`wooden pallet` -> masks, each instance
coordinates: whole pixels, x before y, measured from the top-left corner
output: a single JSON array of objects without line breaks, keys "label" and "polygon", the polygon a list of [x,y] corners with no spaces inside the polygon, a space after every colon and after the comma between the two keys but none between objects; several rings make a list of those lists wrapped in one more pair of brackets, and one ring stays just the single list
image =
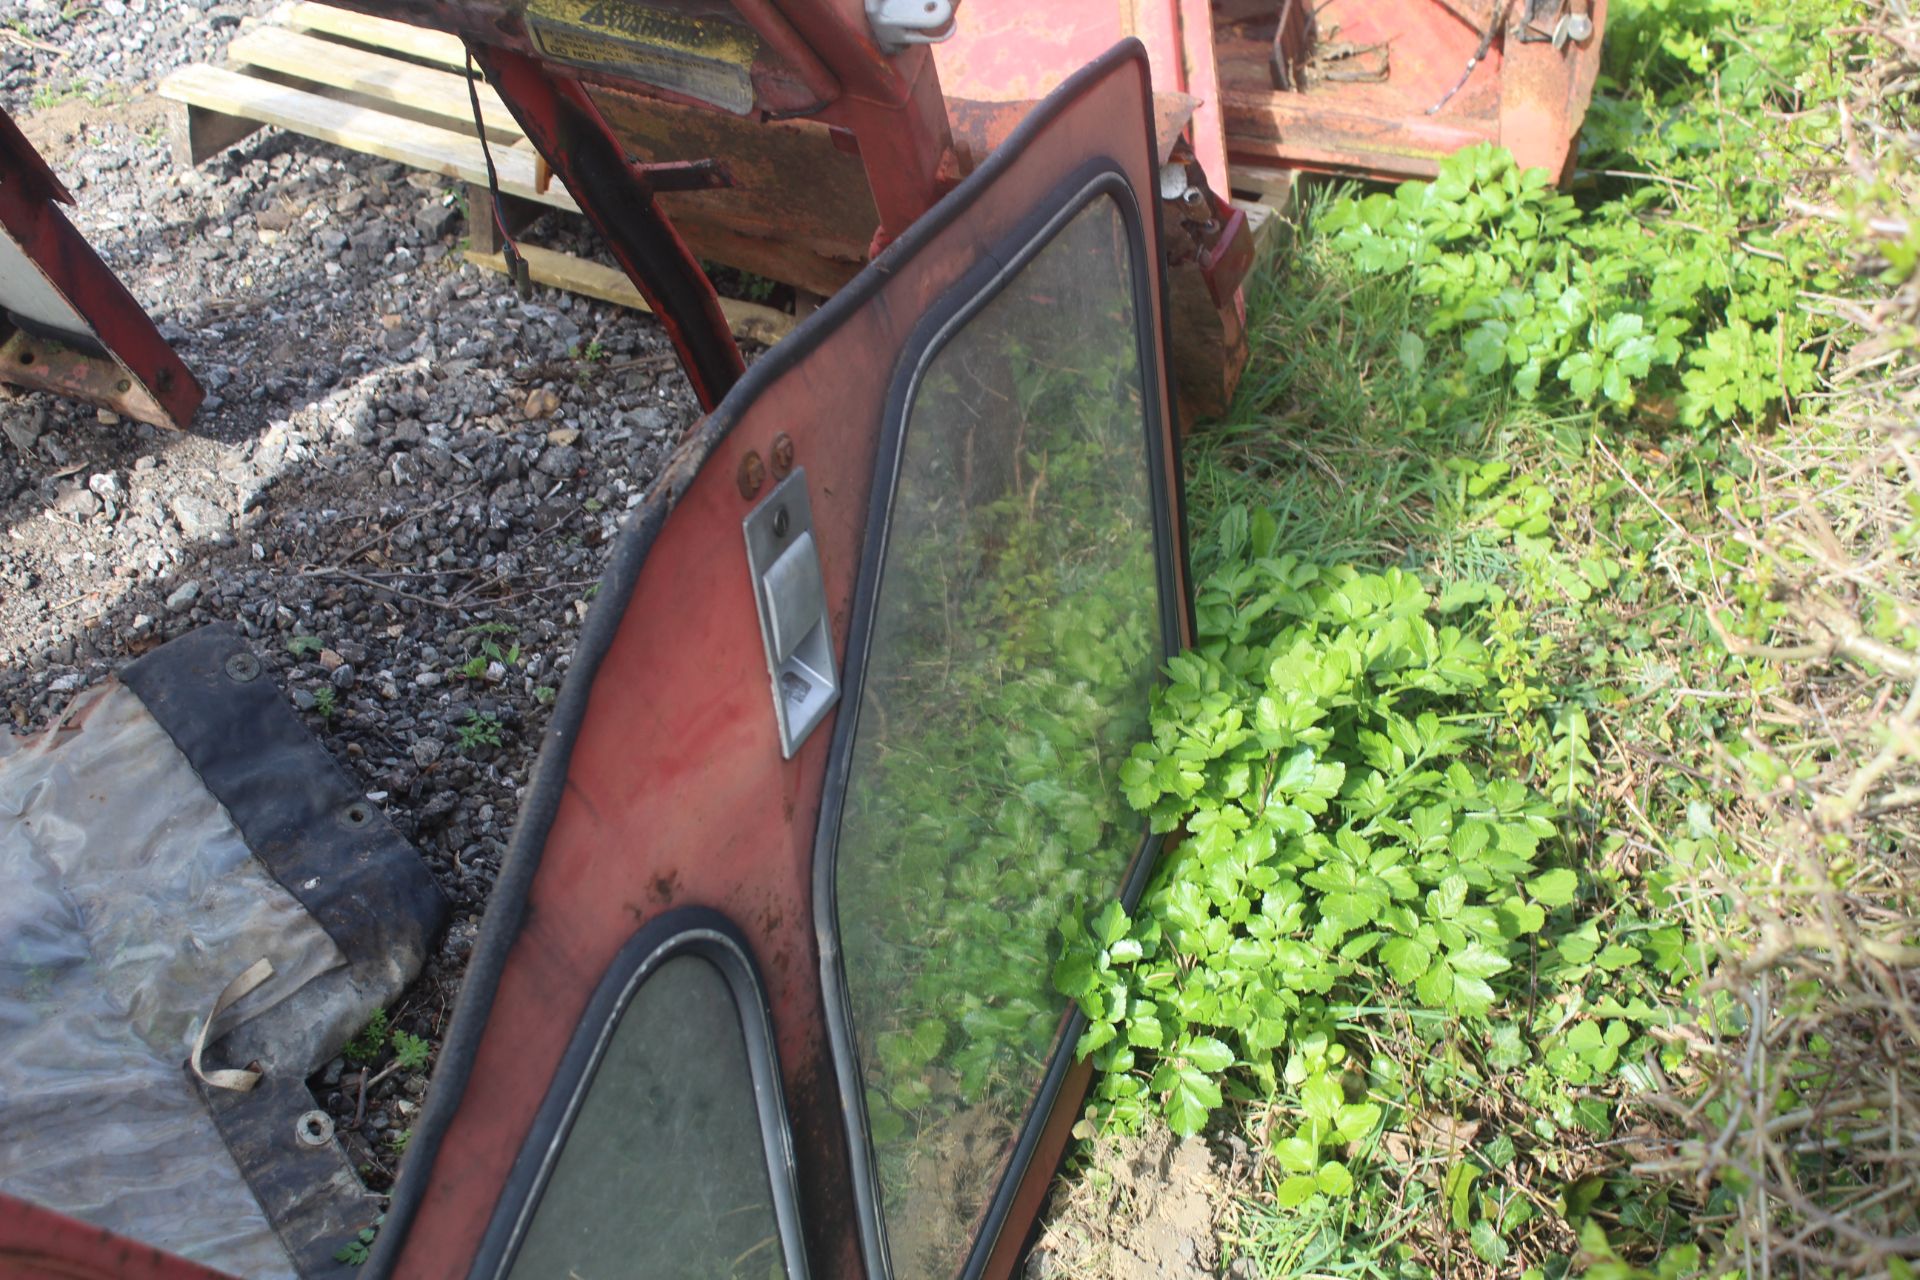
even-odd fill
[{"label": "wooden pallet", "polygon": [[[466,183],[469,210],[485,210],[488,202],[486,157],[475,133],[463,45],[456,37],[314,3],[295,3],[275,11],[266,21],[243,29],[227,49],[226,65],[190,64],[164,78],[158,92],[175,106],[172,143],[179,163],[195,166],[265,126],[277,127]],[[524,223],[548,207],[578,214],[579,205],[549,171],[493,90],[483,82],[476,85],[501,192],[514,222]],[[546,248],[523,245],[532,280],[646,311],[646,302],[620,271]],[[723,298],[721,306],[738,336],[764,343],[775,342],[797,323],[795,317],[762,304]],[[491,218],[471,218],[469,260],[482,267],[504,270]]]}]

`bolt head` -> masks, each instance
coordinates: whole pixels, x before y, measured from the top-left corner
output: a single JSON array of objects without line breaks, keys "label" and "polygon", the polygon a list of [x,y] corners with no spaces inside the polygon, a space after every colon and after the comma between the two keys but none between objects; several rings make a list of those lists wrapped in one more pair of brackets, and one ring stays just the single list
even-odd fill
[{"label": "bolt head", "polygon": [[753,498],[765,484],[766,474],[765,464],[757,452],[750,451],[742,458],[737,471],[737,484],[742,497],[749,499]]}]

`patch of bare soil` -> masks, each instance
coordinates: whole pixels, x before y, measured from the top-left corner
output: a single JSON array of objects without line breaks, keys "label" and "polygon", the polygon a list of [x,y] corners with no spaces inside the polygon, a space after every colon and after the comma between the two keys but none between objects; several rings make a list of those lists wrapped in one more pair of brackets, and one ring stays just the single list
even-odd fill
[{"label": "patch of bare soil", "polygon": [[1208,1280],[1221,1274],[1220,1227],[1227,1219],[1235,1189],[1252,1177],[1252,1161],[1243,1146],[1222,1158],[1200,1137],[1180,1139],[1162,1126],[1139,1136],[1102,1139],[1090,1145],[1088,1167],[1057,1182],[1041,1235],[1028,1256],[1027,1280]]},{"label": "patch of bare soil", "polygon": [[893,1259],[903,1274],[951,1274],[964,1253],[1004,1167],[1016,1135],[999,1108],[984,1105],[964,1109],[950,1117],[933,1133],[923,1134],[924,1152],[911,1165],[900,1197],[905,1210],[889,1220],[889,1246]]},{"label": "patch of bare soil", "polygon": [[117,92],[102,97],[74,96],[30,112],[15,120],[17,125],[49,166],[59,170],[74,152],[88,145],[88,136],[113,127],[138,136],[160,139],[170,127],[169,104],[152,91],[141,89],[128,95]]}]

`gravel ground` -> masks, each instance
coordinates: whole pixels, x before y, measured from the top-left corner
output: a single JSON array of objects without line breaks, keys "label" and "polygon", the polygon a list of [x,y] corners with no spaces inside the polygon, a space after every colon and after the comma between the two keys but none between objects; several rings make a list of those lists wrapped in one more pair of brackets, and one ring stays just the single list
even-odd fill
[{"label": "gravel ground", "polygon": [[[264,131],[193,172],[177,168],[168,150],[165,108],[149,87],[174,65],[215,55],[244,14],[268,4],[104,0],[97,8],[24,0],[24,18],[0,24],[0,99],[77,196],[73,218],[210,391],[190,432],[162,432],[43,395],[0,390],[0,707],[18,732],[46,725],[77,693],[131,657],[208,621],[231,620],[249,636],[312,730],[415,844],[454,905],[454,923],[423,980],[393,1009],[393,1026],[438,1041],[593,586],[618,528],[697,411],[660,330],[646,317],[544,289],[522,304],[500,278],[457,263],[464,210],[446,181],[301,138]],[[364,1124],[345,1133],[371,1185],[384,1185],[426,1077],[397,1070],[366,1099]],[[360,1107],[361,1062],[334,1062],[316,1082],[323,1101],[347,1122]],[[542,241],[591,253],[584,227],[551,214]]]}]

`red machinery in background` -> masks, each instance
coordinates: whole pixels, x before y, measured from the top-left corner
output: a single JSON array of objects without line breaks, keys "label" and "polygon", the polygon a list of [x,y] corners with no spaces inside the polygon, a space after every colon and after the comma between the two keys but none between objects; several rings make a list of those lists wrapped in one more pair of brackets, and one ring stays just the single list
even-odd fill
[{"label": "red machinery in background", "polygon": [[[1238,287],[1252,259],[1245,219],[1226,199],[1241,155],[1350,173],[1419,174],[1468,141],[1506,141],[1529,163],[1563,168],[1594,69],[1603,0],[1337,0],[1321,5],[1150,0],[1049,9],[975,0],[957,21],[949,0],[352,0],[358,9],[454,31],[662,319],[706,408],[621,531],[556,705],[388,1211],[377,1223],[310,1211],[335,1185],[328,1137],[273,1119],[250,1146],[222,1133],[293,1274],[529,1280],[531,1276],[993,1278],[1013,1276],[1083,1102],[1092,1067],[1075,1053],[1086,1020],[1051,981],[1062,935],[1105,902],[1138,903],[1162,841],[1123,801],[1118,769],[1148,730],[1154,682],[1193,637],[1177,421],[1223,403],[1245,351]],[[46,1202],[93,1226],[0,1197],[0,1275],[204,1277],[249,1268],[227,1256],[165,1257],[184,1214],[141,1218],[141,1245],[105,1233],[112,1205]],[[833,296],[747,370],[700,259],[730,263]],[[306,1069],[248,1053],[250,1021],[210,1038],[223,993],[193,1043],[196,1080],[254,1076],[261,1096],[305,1100]],[[273,700],[249,654],[220,650],[191,684],[231,714],[243,689]],[[370,807],[327,801],[336,817],[278,824],[369,840]],[[261,775],[237,733],[200,728],[192,740],[225,750],[250,785]],[[358,883],[328,902],[377,927],[393,917]],[[333,884],[260,859],[284,886]],[[284,768],[251,791],[279,804]],[[209,1108],[232,1119],[243,1102],[208,1092]]]},{"label": "red machinery in background", "polygon": [[1431,175],[1442,157],[1478,141],[1508,145],[1524,165],[1564,170],[1594,82],[1606,0],[1301,0],[1078,0],[1066,4],[981,0],[856,0],[345,0],[347,7],[459,35],[526,133],[596,226],[676,341],[702,403],[711,407],[742,367],[699,262],[711,260],[828,296],[983,160],[1047,92],[1118,39],[1139,38],[1152,64],[1182,416],[1222,411],[1246,357],[1239,283],[1252,259],[1245,219],[1230,203],[1236,168],[1272,166],[1385,178]]},{"label": "red machinery in background", "polygon": [[[617,260],[667,327],[703,406],[712,408],[743,367],[701,262],[721,263],[827,297],[979,164],[1047,92],[1118,39],[1139,38],[1154,68],[1156,145],[1162,172],[1181,413],[1187,420],[1223,411],[1246,355],[1239,284],[1252,259],[1246,221],[1227,198],[1235,189],[1268,190],[1297,169],[1388,179],[1430,175],[1444,156],[1475,142],[1506,145],[1523,165],[1565,172],[1596,75],[1607,0],[1086,0],[1042,5],[990,0],[882,0],[342,0],[348,8],[453,34],[464,42],[542,157],[607,239]],[[9,224],[32,219],[38,240],[0,264],[0,303],[13,325],[57,344],[0,355],[0,377],[70,393],[167,426],[183,424],[196,400],[190,379],[52,205],[66,194],[10,126],[0,138],[0,173],[10,176]],[[499,229],[507,240],[532,209],[496,198]],[[77,282],[64,303],[45,305],[43,279]]]}]

